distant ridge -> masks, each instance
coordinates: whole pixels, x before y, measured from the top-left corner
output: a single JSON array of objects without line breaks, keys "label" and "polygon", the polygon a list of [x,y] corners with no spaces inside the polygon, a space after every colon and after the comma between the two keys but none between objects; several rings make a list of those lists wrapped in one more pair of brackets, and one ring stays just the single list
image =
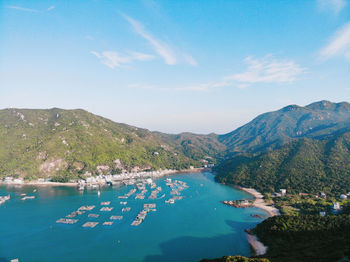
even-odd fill
[{"label": "distant ridge", "polygon": [[259,152],[276,148],[284,144],[300,138],[321,138],[332,134],[344,132],[350,130],[350,104],[346,102],[334,103],[323,100],[303,107],[296,105],[290,105],[276,111],[270,112],[260,115],[245,125],[227,134],[218,137],[219,141],[226,145],[230,153],[234,153]]},{"label": "distant ridge", "polygon": [[9,176],[16,176],[30,179],[41,177],[54,177],[61,181],[66,181],[72,178],[82,177],[89,174],[112,173],[123,171],[132,171],[166,169],[184,169],[192,167],[198,167],[218,162],[236,155],[245,154],[259,154],[279,148],[286,144],[303,138],[314,139],[325,139],[350,131],[350,104],[346,102],[334,103],[327,101],[319,101],[303,107],[296,105],[290,105],[275,111],[260,115],[247,124],[225,135],[199,135],[187,132],[179,134],[166,134],[115,122],[88,112],[82,109],[66,110],[57,108],[47,109],[19,109],[11,108],[0,110],[0,177]]}]

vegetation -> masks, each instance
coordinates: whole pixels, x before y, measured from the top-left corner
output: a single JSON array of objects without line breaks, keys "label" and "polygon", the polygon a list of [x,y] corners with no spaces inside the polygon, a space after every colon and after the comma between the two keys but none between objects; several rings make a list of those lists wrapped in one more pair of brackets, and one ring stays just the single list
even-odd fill
[{"label": "vegetation", "polygon": [[309,105],[305,107],[294,105],[287,106],[277,111],[267,113],[260,115],[247,124],[227,134],[220,136],[219,140],[226,145],[229,151],[234,154],[241,153],[253,153],[266,151],[277,148],[286,143],[302,138],[320,139],[329,135],[350,130],[350,104],[345,102],[341,103],[332,103],[328,101],[321,101]]},{"label": "vegetation", "polygon": [[310,262],[325,262],[340,261],[345,258],[350,256],[350,215],[332,215],[323,217],[312,215],[300,215],[298,216],[277,216],[269,218],[258,225],[254,231],[262,242],[268,246],[268,252],[263,256],[268,258],[273,262],[305,261]]},{"label": "vegetation", "polygon": [[217,259],[204,259],[200,261],[203,262],[269,262],[271,261],[265,258],[249,258],[241,256],[224,256],[224,257]]},{"label": "vegetation", "polygon": [[315,198],[312,196],[287,195],[287,196],[279,198],[279,197],[274,198],[275,206],[280,210],[282,214],[287,215],[297,215],[302,214],[319,215],[320,212],[326,212],[328,215],[332,210],[332,204],[336,200],[332,198],[328,199],[320,198]]},{"label": "vegetation", "polygon": [[199,167],[206,163],[214,163],[223,151],[225,147],[218,141],[215,135],[206,136],[191,134],[169,135],[138,128],[123,124],[119,124],[104,118],[94,115],[83,110],[64,110],[55,108],[48,110],[5,109],[0,111],[0,177],[9,176],[23,177],[27,179],[51,176],[54,180],[64,182],[88,173],[96,174],[106,172],[116,173],[122,170],[187,169],[191,166]]},{"label": "vegetation", "polygon": [[307,193],[316,194],[323,191],[330,195],[337,196],[350,191],[350,132],[334,135],[321,140],[301,139],[285,145],[278,149],[256,155],[235,156],[224,161],[214,169],[217,173],[217,180],[221,182],[239,185],[245,187],[252,187],[261,192],[275,192],[282,188],[291,193]]}]

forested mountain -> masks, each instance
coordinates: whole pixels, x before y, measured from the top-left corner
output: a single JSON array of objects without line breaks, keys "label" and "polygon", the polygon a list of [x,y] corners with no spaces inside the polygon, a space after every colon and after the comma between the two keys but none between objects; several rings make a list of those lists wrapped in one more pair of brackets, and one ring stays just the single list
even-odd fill
[{"label": "forested mountain", "polygon": [[176,169],[184,169],[193,166],[198,167],[207,162],[212,163],[225,148],[217,139],[215,135],[205,136],[192,134],[170,135],[154,132],[124,124],[120,124],[80,109],[76,110],[65,110],[54,108],[47,110],[15,109],[5,109],[0,111],[0,177],[9,175],[30,178],[53,176],[60,176],[75,177],[88,172],[95,174],[112,171],[117,173],[121,170],[143,170],[163,168]]},{"label": "forested mountain", "polygon": [[250,122],[243,126],[227,134],[219,136],[219,141],[226,145],[230,153],[251,153],[264,151],[276,148],[284,144],[300,138],[314,138],[319,139],[329,135],[350,131],[350,104],[346,102],[338,103],[332,103],[328,101],[320,101],[304,107],[293,105],[288,106],[276,111],[267,113],[260,115]]},{"label": "forested mountain", "polygon": [[[276,186],[295,187],[299,182],[287,175],[293,173],[300,179],[307,173],[310,178],[316,174],[320,177],[309,182],[325,181],[323,177],[330,175],[341,178],[348,172],[348,155],[346,143],[336,147],[330,142],[342,138],[347,141],[346,131],[350,131],[350,104],[322,101],[303,107],[292,105],[277,111],[260,115],[252,121],[230,133],[223,135],[199,135],[191,133],[171,134],[160,133],[115,122],[80,109],[74,110],[66,110],[55,108],[46,110],[24,109],[8,109],[0,110],[0,176],[17,176],[30,178],[60,175],[71,176],[79,176],[87,172],[94,174],[124,170],[146,170],[163,168],[184,169],[192,166],[199,167],[208,163],[223,162],[217,167],[219,181],[248,185],[247,181],[255,179],[257,188],[262,188],[266,183],[270,183],[270,191]],[[254,163],[262,162],[265,172],[259,172]],[[301,162],[302,155],[310,153],[309,162]],[[298,141],[285,147],[281,146],[293,141]],[[313,152],[304,152],[307,148]],[[308,164],[315,164],[315,169]],[[321,186],[316,182],[315,187]]]},{"label": "forested mountain", "polygon": [[262,192],[275,192],[282,188],[286,188],[289,192],[300,193],[298,192],[315,193],[322,191],[334,194],[345,193],[350,190],[350,132],[335,135],[319,140],[313,140],[306,138],[295,141],[285,145],[278,149],[256,155],[235,156],[225,161],[214,169],[218,172],[216,179],[221,182],[239,185],[246,187],[252,187]]}]

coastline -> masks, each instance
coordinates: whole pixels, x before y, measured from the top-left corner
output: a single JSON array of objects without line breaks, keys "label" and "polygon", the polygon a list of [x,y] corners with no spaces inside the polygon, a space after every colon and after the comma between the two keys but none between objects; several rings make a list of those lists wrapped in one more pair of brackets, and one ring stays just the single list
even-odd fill
[{"label": "coastline", "polygon": [[[14,182],[8,183],[0,181],[0,185],[13,186],[63,186],[74,187],[78,187],[79,183],[80,182],[53,182],[47,181],[43,182],[35,181],[25,181],[22,183],[16,183]],[[208,169],[204,168],[192,168],[194,169],[174,170],[164,170],[160,171],[161,173],[155,178],[165,177],[163,176],[172,175],[183,173],[188,173],[195,172],[193,173],[201,172]],[[146,175],[145,178],[146,178],[150,177]],[[120,182],[125,180],[120,180],[122,181],[117,181]],[[124,179],[127,180],[129,179]]]},{"label": "coastline", "polygon": [[276,207],[267,205],[267,204],[264,199],[263,195],[259,192],[252,188],[246,188],[238,186],[233,186],[236,188],[246,192],[250,194],[255,197],[255,199],[252,205],[257,208],[261,209],[267,212],[269,216],[270,217],[280,215],[280,213],[278,209]]},{"label": "coastline", "polygon": [[[268,206],[264,199],[264,197],[261,193],[256,190],[252,188],[246,188],[238,186],[233,186],[236,188],[246,192],[252,195],[255,199],[252,206],[263,210],[267,212],[269,217],[280,215],[279,211],[276,207],[272,206]],[[245,230],[245,231],[247,235],[247,239],[253,251],[255,256],[264,255],[267,251],[268,247],[266,246],[261,242],[260,241],[256,235],[252,234],[250,230],[249,229]]]}]

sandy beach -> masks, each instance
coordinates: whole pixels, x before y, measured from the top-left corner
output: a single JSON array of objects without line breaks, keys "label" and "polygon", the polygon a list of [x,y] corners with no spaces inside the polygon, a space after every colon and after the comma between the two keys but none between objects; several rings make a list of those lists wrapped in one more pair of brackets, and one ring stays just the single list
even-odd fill
[{"label": "sandy beach", "polygon": [[237,188],[246,192],[254,196],[255,198],[254,203],[253,201],[253,206],[264,210],[269,214],[269,217],[273,216],[280,215],[280,213],[278,209],[276,207],[267,205],[263,198],[263,195],[259,192],[252,188],[245,188],[237,186],[236,186]]},{"label": "sandy beach", "polygon": [[[235,187],[246,192],[254,196],[255,198],[254,203],[253,201],[253,206],[261,209],[266,211],[268,213],[269,217],[275,216],[280,214],[279,210],[276,207],[267,205],[262,194],[254,189],[252,188],[245,188],[237,186]],[[263,243],[259,241],[258,237],[255,235],[251,234],[249,230],[246,230],[247,235],[247,239],[250,245],[254,251],[254,255],[263,255],[267,252],[268,247],[263,244]]]}]

